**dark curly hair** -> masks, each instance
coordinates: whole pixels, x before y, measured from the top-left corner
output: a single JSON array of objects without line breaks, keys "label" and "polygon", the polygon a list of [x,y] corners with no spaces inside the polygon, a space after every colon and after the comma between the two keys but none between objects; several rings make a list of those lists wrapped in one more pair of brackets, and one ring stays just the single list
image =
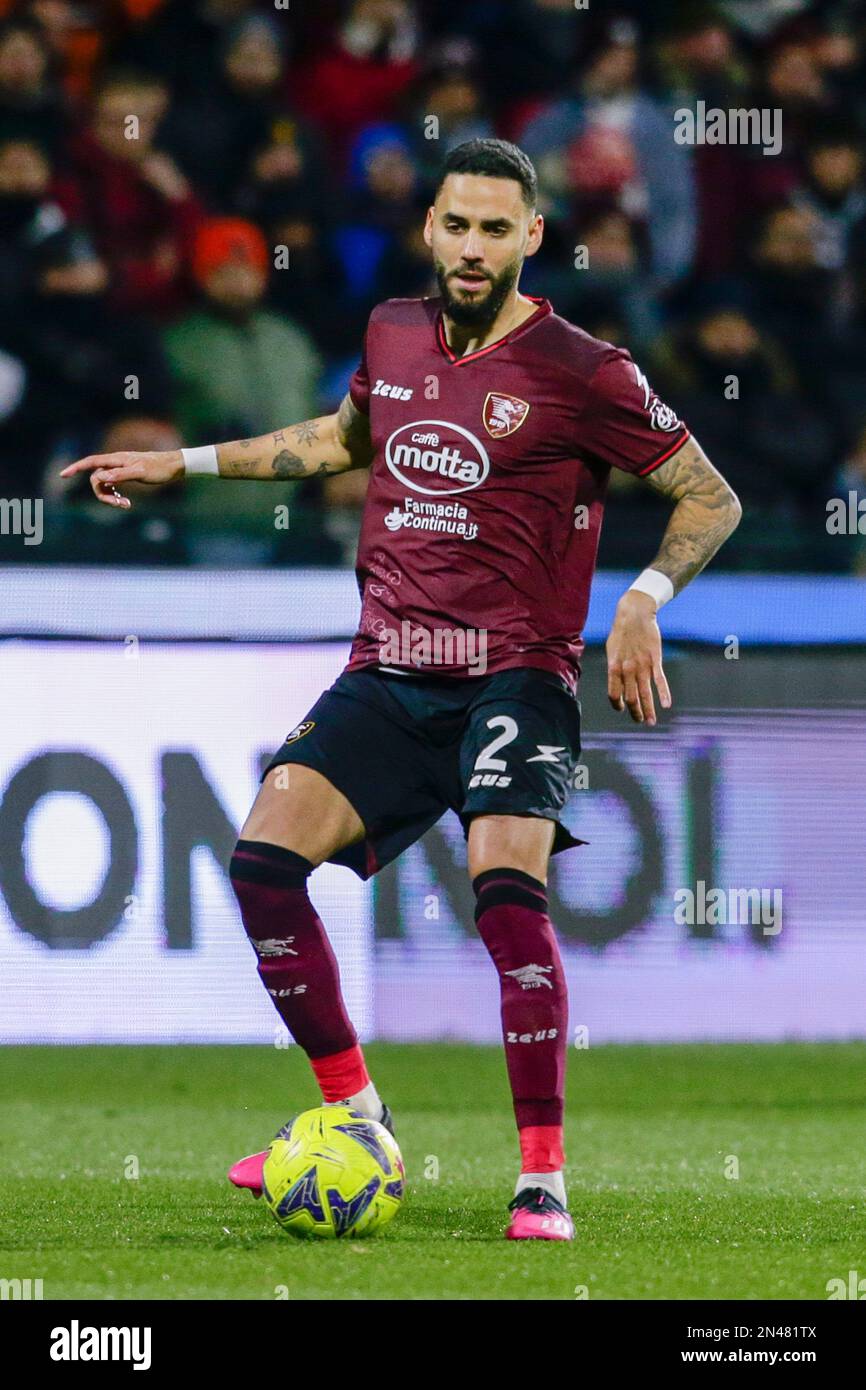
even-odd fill
[{"label": "dark curly hair", "polygon": [[485,138],[468,141],[454,148],[445,159],[435,191],[437,195],[447,176],[453,173],[475,174],[515,180],[520,185],[524,202],[530,210],[534,210],[537,200],[537,178],[535,169],[529,157],[518,147],[512,143],[501,139]]}]

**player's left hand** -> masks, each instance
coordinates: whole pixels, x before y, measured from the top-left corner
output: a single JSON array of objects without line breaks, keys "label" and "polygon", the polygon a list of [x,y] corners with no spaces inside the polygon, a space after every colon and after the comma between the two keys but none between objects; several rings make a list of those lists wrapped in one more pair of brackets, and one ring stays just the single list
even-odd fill
[{"label": "player's left hand", "polygon": [[656,605],[651,597],[636,590],[629,590],[619,600],[613,625],[606,644],[608,663],[608,696],[613,708],[620,711],[627,707],[634,722],[652,725],[657,723],[652,688],[654,681],[662,709],[671,708],[672,699],[662,666],[661,634],[656,619]]}]

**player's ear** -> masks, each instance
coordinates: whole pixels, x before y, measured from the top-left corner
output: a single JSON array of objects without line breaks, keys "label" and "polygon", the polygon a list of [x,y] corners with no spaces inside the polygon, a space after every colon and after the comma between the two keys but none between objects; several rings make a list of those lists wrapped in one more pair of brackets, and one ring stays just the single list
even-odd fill
[{"label": "player's ear", "polygon": [[432,232],[434,213],[434,208],[432,206],[428,208],[423,233],[423,237],[425,242],[428,247],[432,247]]},{"label": "player's ear", "polygon": [[529,223],[527,247],[525,252],[526,256],[534,255],[538,250],[542,242],[544,227],[544,221],[543,216],[539,213],[534,213]]}]

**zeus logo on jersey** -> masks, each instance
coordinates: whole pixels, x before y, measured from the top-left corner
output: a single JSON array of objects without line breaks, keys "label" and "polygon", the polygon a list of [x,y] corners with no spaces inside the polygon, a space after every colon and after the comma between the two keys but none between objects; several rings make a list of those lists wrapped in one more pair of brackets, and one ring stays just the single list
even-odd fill
[{"label": "zeus logo on jersey", "polygon": [[510,775],[503,776],[495,773],[481,773],[475,772],[469,780],[469,789],[474,789],[480,787],[487,787],[506,788],[511,785],[512,779]]},{"label": "zeus logo on jersey", "polygon": [[485,448],[471,432],[453,423],[440,420],[422,420],[401,426],[392,433],[385,445],[385,461],[390,471],[404,485],[417,492],[428,494],[456,494],[476,488],[484,482],[490,472],[490,460]]},{"label": "zeus logo on jersey", "polygon": [[638,367],[636,363],[632,363],[638,387],[644,392],[644,407],[649,413],[652,428],[665,432],[671,432],[682,427],[680,419],[672,409],[661,401],[654,392],[647,379]]},{"label": "zeus logo on jersey", "polygon": [[384,397],[389,397],[393,399],[408,400],[413,396],[413,389],[387,383],[382,379],[378,379],[371,391],[371,395],[378,395]]},{"label": "zeus logo on jersey", "polygon": [[565,751],[565,746],[558,746],[537,744],[536,746],[539,750],[538,754],[526,759],[527,762],[540,762],[559,763],[558,753]]}]

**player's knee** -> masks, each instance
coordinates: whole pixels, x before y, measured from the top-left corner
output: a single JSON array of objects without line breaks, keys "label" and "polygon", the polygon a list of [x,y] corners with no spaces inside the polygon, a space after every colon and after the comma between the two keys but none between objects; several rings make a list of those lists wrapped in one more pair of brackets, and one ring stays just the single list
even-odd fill
[{"label": "player's knee", "polygon": [[521,872],[540,882],[545,887],[549,861],[555,830],[555,824],[546,818],[510,815],[481,814],[472,819],[468,835],[468,852],[470,872],[473,880],[487,870],[507,866],[507,871]]},{"label": "player's knee", "polygon": [[547,891],[544,883],[525,871],[510,867],[489,868],[477,875],[471,880],[476,899],[475,916],[476,925],[486,912],[494,908],[524,908],[547,916]]},{"label": "player's knee", "polygon": [[307,859],[316,866],[324,856],[318,854],[316,820],[305,811],[301,798],[286,793],[276,801],[266,793],[257,800],[240,832],[239,842],[254,843],[274,846]]},{"label": "player's knee", "polygon": [[237,842],[229,864],[229,876],[236,895],[243,905],[243,899],[254,894],[257,889],[271,889],[306,890],[307,880],[316,865],[304,856],[284,847],[261,840],[247,839],[242,836]]}]

